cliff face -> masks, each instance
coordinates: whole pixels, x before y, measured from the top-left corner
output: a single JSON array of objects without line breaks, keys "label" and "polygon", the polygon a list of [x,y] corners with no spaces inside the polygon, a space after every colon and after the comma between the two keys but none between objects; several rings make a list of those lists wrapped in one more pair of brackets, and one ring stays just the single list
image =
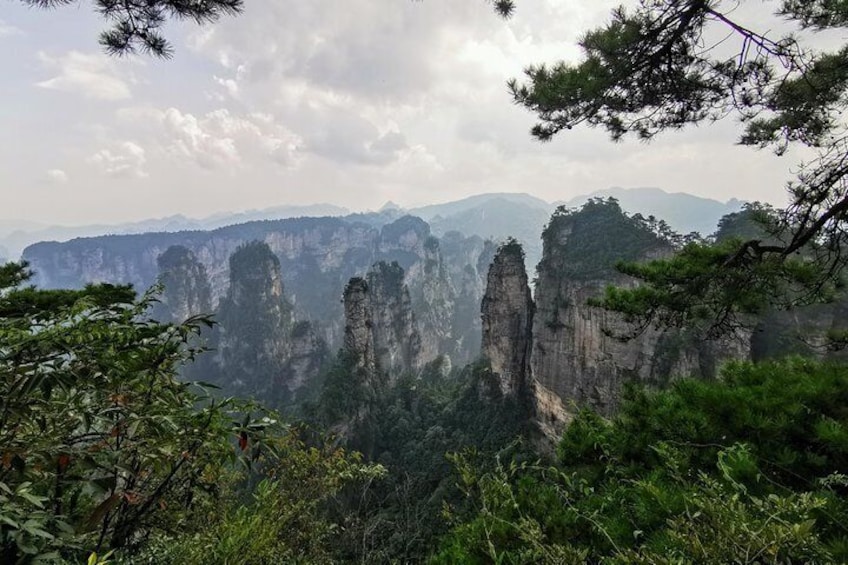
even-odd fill
[{"label": "cliff face", "polygon": [[660,258],[672,252],[670,245],[656,235],[649,222],[625,216],[614,201],[592,201],[578,212],[561,210],[554,214],[543,235],[543,256],[538,268],[531,365],[537,408],[537,419],[545,432],[557,435],[577,406],[590,406],[605,414],[611,414],[617,408],[624,383],[633,381],[662,386],[672,377],[695,375],[713,378],[717,367],[723,359],[748,357],[746,335],[722,342],[704,343],[693,333],[674,330],[661,331],[650,328],[630,340],[619,339],[633,334],[633,330],[618,314],[588,305],[591,299],[600,296],[608,285],[626,286],[633,283],[614,269],[617,262]]},{"label": "cliff face", "polygon": [[344,341],[343,348],[354,361],[356,368],[361,371],[368,377],[373,379],[377,373],[377,366],[372,325],[372,313],[367,281],[359,277],[354,277],[348,283],[344,291],[343,300],[345,317]]},{"label": "cliff face", "polygon": [[[371,328],[378,367],[392,377],[404,372],[418,373],[423,365],[421,336],[414,316],[408,289],[404,281],[404,270],[396,263],[377,262],[367,274],[368,294],[371,310]],[[435,352],[429,359],[436,357]]]},{"label": "cliff face", "polygon": [[[377,261],[396,262],[407,272],[406,281],[411,290],[415,308],[421,313],[429,311],[428,299],[438,303],[426,321],[420,316],[430,335],[436,335],[429,347],[432,353],[449,354],[454,363],[465,363],[477,354],[479,345],[479,319],[467,311],[476,312],[482,295],[482,274],[476,266],[486,246],[481,238],[450,234],[450,251],[442,253],[426,222],[417,217],[403,216],[383,225],[379,222],[366,223],[369,217],[355,216],[351,218],[306,218],[253,222],[207,231],[109,236],[79,239],[63,243],[40,243],[27,248],[25,255],[36,274],[35,283],[44,288],[80,288],[90,282],[130,283],[142,291],[152,285],[161,271],[157,259],[173,246],[180,246],[193,255],[197,263],[192,269],[205,268],[212,308],[226,296],[230,282],[229,258],[241,246],[251,241],[263,241],[278,259],[286,294],[298,319],[314,321],[317,329],[332,350],[340,347],[343,341],[344,311],[339,299],[349,278],[365,272]],[[462,292],[462,304],[452,299]]]},{"label": "cliff face", "polygon": [[649,331],[630,341],[615,340],[615,335],[625,335],[632,330],[616,314],[587,305],[589,299],[598,296],[608,284],[623,285],[629,283],[614,268],[615,262],[657,257],[670,252],[671,248],[648,230],[627,218],[616,205],[604,203],[590,204],[579,212],[556,212],[543,235],[543,256],[538,268],[538,280],[536,292],[537,313],[533,327],[534,344],[532,356],[532,374],[540,385],[553,392],[567,404],[589,405],[607,414],[615,408],[623,382],[627,380],[648,380],[658,335]]},{"label": "cliff face", "polygon": [[412,286],[414,309],[418,313],[423,341],[423,348],[429,358],[433,358],[440,353],[452,353],[455,348],[453,337],[453,314],[456,308],[456,300],[454,286],[448,275],[438,240],[430,236],[424,243],[422,260],[415,265],[408,278]]},{"label": "cliff face", "polygon": [[527,392],[530,372],[531,335],[534,307],[524,263],[523,251],[518,243],[511,241],[502,246],[495,256],[488,273],[486,291],[481,304],[482,324],[482,358],[488,364],[502,396],[517,395]]},{"label": "cliff face", "polygon": [[345,322],[345,338],[344,349],[356,359],[357,368],[364,370],[369,379],[374,380],[379,375],[392,378],[405,372],[418,373],[426,362],[435,357],[425,358],[422,351],[422,341],[412,309],[408,290],[404,282],[404,270],[396,263],[377,262],[364,279],[356,277],[350,280],[344,292]]},{"label": "cliff face", "polygon": [[170,246],[157,260],[160,280],[163,287],[159,303],[154,306],[153,317],[161,321],[180,323],[193,316],[201,314],[208,314],[213,311],[211,289],[205,267],[197,259],[191,251],[182,246]]},{"label": "cliff face", "polygon": [[293,323],[292,309],[285,297],[279,261],[266,244],[259,242],[253,242],[239,248],[229,260],[230,286],[219,307],[218,345],[221,374],[224,385],[231,390],[259,397],[273,397],[273,384],[279,381],[285,361],[291,352],[289,338]]},{"label": "cliff face", "polygon": [[311,381],[319,376],[331,357],[329,348],[324,340],[313,324],[307,321],[299,321],[294,324],[290,333],[289,354],[283,365],[280,375],[275,384],[276,403],[282,407],[296,403],[300,398],[301,392],[308,387]]}]

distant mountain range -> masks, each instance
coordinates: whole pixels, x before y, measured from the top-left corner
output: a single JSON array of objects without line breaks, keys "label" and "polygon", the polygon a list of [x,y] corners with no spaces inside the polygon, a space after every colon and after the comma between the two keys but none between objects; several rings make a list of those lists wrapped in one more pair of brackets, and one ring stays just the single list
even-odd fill
[{"label": "distant mountain range", "polygon": [[627,188],[615,187],[587,195],[579,196],[567,201],[556,202],[555,205],[565,205],[569,207],[579,207],[591,198],[616,198],[624,210],[631,214],[639,213],[646,217],[652,215],[667,222],[674,230],[680,233],[698,232],[703,235],[711,235],[716,229],[719,219],[725,215],[739,210],[745,202],[734,198],[724,203],[711,199],[699,197],[685,193],[669,193],[657,188]]},{"label": "distant mountain range", "polygon": [[621,188],[617,187],[552,203],[524,193],[497,193],[481,194],[450,202],[405,209],[389,201],[379,212],[351,213],[345,208],[329,204],[319,204],[303,206],[284,206],[227,214],[218,214],[200,219],[194,219],[179,215],[116,225],[54,226],[16,220],[0,220],[0,259],[18,258],[26,246],[42,241],[64,241],[76,238],[110,234],[133,234],[155,232],[175,232],[189,230],[206,230],[253,221],[305,217],[344,217],[379,227],[406,214],[417,216],[427,221],[437,236],[453,231],[500,240],[512,235],[525,245],[529,265],[534,265],[541,252],[540,233],[555,208],[560,205],[577,208],[591,198],[617,198],[625,211],[664,219],[674,230],[684,233],[695,231],[705,234],[713,233],[720,217],[740,209],[744,202],[734,199],[724,202],[683,193],[669,193],[657,188]]},{"label": "distant mountain range", "polygon": [[299,206],[280,206],[271,208],[234,213],[219,213],[199,220],[180,215],[129,223],[110,225],[106,224],[79,226],[51,226],[34,222],[0,219],[0,258],[17,258],[28,245],[43,241],[65,241],[76,238],[110,235],[137,234],[155,232],[176,232],[190,230],[208,230],[258,220],[284,219],[302,217],[325,217],[344,216],[350,214],[349,209],[329,204],[316,204]]}]

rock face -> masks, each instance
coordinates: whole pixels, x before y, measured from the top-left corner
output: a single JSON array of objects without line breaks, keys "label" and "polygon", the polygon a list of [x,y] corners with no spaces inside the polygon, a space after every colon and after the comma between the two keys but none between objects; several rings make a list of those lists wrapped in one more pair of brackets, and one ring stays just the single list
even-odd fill
[{"label": "rock face", "polygon": [[625,285],[629,282],[614,269],[615,262],[659,257],[671,252],[671,247],[645,227],[627,217],[615,203],[592,202],[578,212],[560,211],[554,214],[543,235],[543,256],[538,268],[538,280],[536,292],[537,313],[533,326],[532,374],[538,383],[556,394],[567,404],[588,405],[608,414],[616,407],[622,384],[629,380],[649,381],[658,333],[649,331],[632,340],[624,341],[615,338],[633,331],[617,314],[587,305],[589,300],[600,295],[608,284]]},{"label": "rock face", "polygon": [[[491,246],[478,236],[466,237],[456,232],[444,235],[445,249],[440,249],[440,241],[432,237],[429,225],[419,218],[394,214],[359,215],[342,218],[302,218],[244,223],[213,230],[95,237],[78,239],[63,243],[41,243],[28,247],[24,254],[36,274],[35,283],[44,288],[80,288],[89,282],[132,283],[137,289],[145,289],[154,283],[160,271],[157,261],[170,247],[178,245],[190,252],[206,272],[213,307],[226,296],[230,285],[229,258],[241,246],[252,241],[263,241],[278,259],[287,296],[298,319],[312,321],[332,350],[342,346],[344,327],[344,310],[338,299],[350,278],[366,272],[376,261],[396,262],[403,268],[413,302],[428,336],[436,336],[424,347],[434,354],[448,354],[455,365],[465,363],[478,354],[479,342],[479,319],[476,315],[484,284],[486,261],[482,270],[477,267]],[[424,314],[430,307],[427,299],[439,303],[425,321]]]},{"label": "rock face", "polygon": [[191,251],[182,246],[170,246],[157,260],[161,282],[163,289],[159,303],[154,306],[153,317],[161,321],[180,323],[193,316],[201,314],[208,314],[213,311],[210,285],[204,264],[200,263]]},{"label": "rock face", "polygon": [[267,398],[273,396],[273,385],[280,380],[285,361],[290,355],[290,334],[293,323],[292,307],[285,298],[279,260],[265,243],[253,242],[240,247],[229,260],[230,286],[219,307],[219,331],[218,346],[223,384],[232,391],[248,395]]},{"label": "rock face", "polygon": [[482,324],[482,357],[489,367],[502,395],[506,396],[524,394],[527,390],[530,370],[531,336],[534,307],[526,273],[522,248],[516,241],[512,240],[500,247],[488,272],[486,291],[481,304]]},{"label": "rock face", "polygon": [[275,386],[276,404],[283,408],[300,400],[300,393],[309,386],[310,382],[318,376],[331,358],[330,350],[322,337],[311,322],[305,321],[299,321],[294,324],[290,334],[289,353]]},{"label": "rock face", "polygon": [[634,337],[632,327],[617,314],[590,305],[590,299],[598,297],[608,285],[624,286],[634,283],[616,271],[615,263],[660,258],[673,252],[671,246],[658,236],[649,221],[625,216],[615,201],[591,201],[579,211],[557,210],[543,234],[543,256],[538,268],[536,307],[532,333],[531,372],[537,424],[545,434],[556,438],[577,407],[589,406],[608,416],[616,410],[624,382],[639,382],[651,385],[664,385],[673,377],[696,375],[710,379],[723,359],[748,357],[746,335],[721,342],[702,342],[696,334],[674,330],[661,331],[651,328]]},{"label": "rock face", "polygon": [[350,280],[345,288],[343,298],[345,317],[345,324],[343,349],[354,359],[355,367],[373,379],[377,373],[377,367],[373,333],[372,328],[372,315],[371,304],[366,279],[355,277]]},{"label": "rock face", "polygon": [[[404,270],[396,263],[381,262],[375,264],[367,275],[368,294],[371,312],[371,327],[377,364],[379,368],[391,376],[395,376],[403,372],[417,373],[423,365],[421,336],[413,312],[408,289],[404,281]],[[431,358],[436,358],[434,353]]]},{"label": "rock face", "polygon": [[429,358],[433,358],[440,353],[452,353],[455,348],[454,338],[453,315],[456,308],[455,291],[445,266],[438,239],[430,236],[424,243],[422,260],[410,277],[413,286],[415,311],[419,313],[419,320],[423,341],[423,349]]},{"label": "rock face", "polygon": [[425,363],[435,357],[427,359],[422,356],[422,341],[412,309],[408,290],[404,282],[404,270],[396,263],[377,262],[369,271],[365,279],[357,277],[351,279],[344,291],[345,325],[344,349],[356,359],[358,369],[363,369],[372,381],[379,376],[393,378],[403,373],[419,373]]}]

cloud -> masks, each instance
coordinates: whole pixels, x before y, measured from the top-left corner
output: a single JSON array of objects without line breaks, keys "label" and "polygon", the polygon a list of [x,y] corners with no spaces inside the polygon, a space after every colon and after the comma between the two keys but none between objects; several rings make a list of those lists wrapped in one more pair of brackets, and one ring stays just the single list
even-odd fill
[{"label": "cloud", "polygon": [[18,28],[0,19],[0,38],[19,35],[23,35],[25,33]]},{"label": "cloud", "polygon": [[[192,215],[288,203],[328,201],[358,209],[377,206],[390,199],[409,206],[490,191],[527,191],[552,201],[613,186],[656,186],[721,198],[779,196],[794,160],[734,147],[738,124],[729,122],[662,136],[649,145],[629,141],[613,145],[603,131],[576,128],[543,145],[528,135],[536,116],[512,103],[504,82],[521,74],[525,65],[577,59],[579,35],[603,22],[620,0],[544,0],[519,8],[512,19],[497,18],[488,1],[322,0],[310,2],[247,3],[244,13],[206,26],[176,26],[173,39],[180,48],[175,60],[141,66],[134,60],[64,51],[67,39],[56,27],[27,29],[28,39],[9,38],[10,81],[25,94],[34,82],[14,53],[31,45],[43,45],[41,86],[75,95],[8,98],[7,104],[23,113],[27,126],[6,134],[13,150],[0,154],[0,184],[12,186],[16,169],[45,155],[64,155],[65,161],[47,161],[36,171],[55,166],[69,172],[68,190],[55,191],[92,218],[113,216],[118,208],[128,215],[163,215],[179,211]],[[129,186],[146,174],[157,181],[145,184],[147,199],[130,211],[120,207],[117,177],[125,177]],[[23,191],[15,203],[23,213],[45,208]],[[58,197],[51,203],[57,215],[69,213]],[[48,119],[56,135],[39,135]],[[84,29],[87,19],[68,20]],[[721,159],[711,157],[722,147]]]},{"label": "cloud", "polygon": [[[119,68],[115,61],[102,54],[88,54],[71,51],[61,56],[55,57],[43,52],[39,53],[39,58],[44,66],[57,72],[52,78],[36,83],[38,87],[76,94],[92,99],[111,101],[125,100],[131,98],[130,84],[126,78],[127,72],[126,67]],[[129,63],[123,59],[119,64],[124,66]]]},{"label": "cloud", "polygon": [[164,110],[146,107],[124,109],[118,113],[122,120],[136,129],[143,128],[150,144],[163,148],[169,158],[191,163],[208,170],[233,169],[262,162],[267,162],[290,168],[296,167],[300,160],[303,140],[278,122],[270,114],[258,112],[240,115],[223,108],[201,114],[195,114],[172,107]]},{"label": "cloud", "polygon": [[49,181],[53,183],[59,184],[63,184],[68,182],[68,177],[67,173],[63,170],[59,169],[51,169],[46,172],[46,176]]},{"label": "cloud", "polygon": [[125,141],[118,144],[113,148],[104,148],[97,152],[88,159],[89,162],[99,167],[102,173],[117,178],[143,178],[148,176],[145,167],[147,160],[145,149],[133,141]]}]

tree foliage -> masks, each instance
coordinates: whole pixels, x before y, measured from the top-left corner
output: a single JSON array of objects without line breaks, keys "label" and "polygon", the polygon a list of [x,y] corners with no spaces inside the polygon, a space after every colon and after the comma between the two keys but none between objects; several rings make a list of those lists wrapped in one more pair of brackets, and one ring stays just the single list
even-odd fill
[{"label": "tree foliage", "polygon": [[176,379],[178,367],[198,353],[186,344],[207,320],[198,318],[179,325],[158,324],[143,317],[153,300],[150,294],[138,301],[129,287],[94,286],[81,291],[43,291],[20,287],[29,275],[23,265],[10,264],[2,268],[0,286],[0,495],[4,498],[0,516],[0,560],[9,563],[79,557],[80,553],[122,548],[137,544],[153,531],[171,528],[217,490],[217,472],[240,459],[247,462],[261,454],[264,432],[273,420],[252,418],[250,405],[211,396],[201,387]]},{"label": "tree foliage", "polygon": [[[740,143],[784,153],[791,144],[809,147],[816,157],[801,166],[796,179],[788,185],[792,203],[778,215],[767,242],[762,238],[743,239],[710,251],[689,250],[695,261],[659,262],[653,270],[630,269],[630,274],[642,279],[654,292],[646,314],[653,315],[691,306],[678,296],[706,291],[711,298],[722,294],[719,285],[756,283],[764,275],[782,280],[782,286],[797,291],[796,283],[805,282],[807,292],[789,293],[794,304],[824,299],[847,258],[842,248],[848,211],[848,134],[842,119],[848,86],[848,45],[828,51],[813,48],[795,33],[779,37],[745,27],[733,19],[733,2],[718,0],[642,0],[635,9],[618,8],[606,26],[585,33],[580,43],[586,56],[581,63],[531,66],[526,70],[527,82],[511,81],[510,86],[515,102],[534,111],[540,119],[531,132],[539,139],[548,140],[560,132],[582,124],[606,129],[615,141],[631,134],[646,141],[663,131],[736,116],[743,125]],[[797,30],[843,30],[848,22],[843,2],[783,0],[775,3],[777,15],[794,24]],[[716,329],[751,306],[744,292],[737,304],[733,294],[722,296]],[[812,263],[820,269],[817,277],[798,279],[799,261]],[[720,47],[706,38],[715,28],[728,35]],[[626,293],[617,293],[606,305],[619,308]],[[674,276],[657,276],[656,269],[673,271]],[[778,291],[781,283],[769,283],[769,291]]]},{"label": "tree foliage", "polygon": [[[163,35],[162,29],[169,20],[189,20],[201,25],[217,21],[222,16],[239,14],[243,8],[243,0],[94,0],[94,9],[110,26],[100,34],[99,42],[107,53],[113,55],[126,55],[138,52],[168,58],[173,55],[173,46]],[[76,4],[76,0],[20,0],[25,4],[32,7],[51,9]]]},{"label": "tree foliage", "polygon": [[460,486],[473,503],[473,511],[447,511],[453,527],[432,560],[436,563],[741,563],[844,562],[848,556],[846,489],[848,485],[848,413],[844,410],[848,376],[843,367],[793,359],[778,363],[741,363],[725,368],[723,382],[679,381],[668,391],[631,390],[618,417],[609,421],[588,410],[579,414],[566,430],[559,447],[556,465],[503,459],[491,470],[481,472],[464,453],[453,456]]}]

